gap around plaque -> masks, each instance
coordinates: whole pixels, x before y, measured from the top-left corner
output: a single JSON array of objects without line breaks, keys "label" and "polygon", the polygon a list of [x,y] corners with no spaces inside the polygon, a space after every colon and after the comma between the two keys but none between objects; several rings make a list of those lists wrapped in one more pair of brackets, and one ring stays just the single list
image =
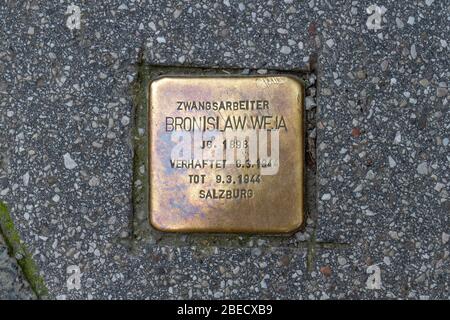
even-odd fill
[{"label": "gap around plaque", "polygon": [[138,74],[132,88],[133,92],[134,106],[133,114],[134,120],[131,137],[133,148],[132,206],[133,210],[131,225],[131,247],[142,246],[186,246],[247,247],[263,246],[295,248],[309,248],[311,241],[315,241],[315,223],[317,215],[316,202],[316,159],[315,144],[316,112],[315,107],[307,111],[304,105],[305,163],[304,181],[305,185],[304,203],[305,207],[305,223],[302,229],[293,234],[283,235],[237,234],[187,233],[167,233],[159,231],[152,227],[149,221],[148,206],[149,183],[148,178],[148,146],[147,109],[148,105],[147,88],[152,80],[162,76],[173,75],[184,75],[188,76],[203,75],[215,76],[222,75],[274,75],[278,74],[293,75],[305,82],[305,98],[315,100],[317,78],[313,70],[294,70],[260,69],[191,67],[150,65],[142,62],[138,66]]}]

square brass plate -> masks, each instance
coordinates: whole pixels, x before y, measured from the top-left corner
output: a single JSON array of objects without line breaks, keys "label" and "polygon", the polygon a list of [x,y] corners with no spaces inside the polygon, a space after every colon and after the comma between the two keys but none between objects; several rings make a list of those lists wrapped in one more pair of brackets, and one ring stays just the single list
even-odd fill
[{"label": "square brass plate", "polygon": [[289,233],[299,228],[304,222],[304,176],[303,83],[295,77],[284,75],[267,76],[165,76],[152,81],[149,86],[149,112],[148,116],[149,138],[149,214],[151,224],[158,230],[173,232],[258,233]]}]

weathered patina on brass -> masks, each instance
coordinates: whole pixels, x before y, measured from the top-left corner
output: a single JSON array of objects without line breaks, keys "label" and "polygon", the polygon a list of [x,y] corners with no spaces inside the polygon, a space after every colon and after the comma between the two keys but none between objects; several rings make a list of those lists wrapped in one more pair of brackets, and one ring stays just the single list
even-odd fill
[{"label": "weathered patina on brass", "polygon": [[[148,123],[149,133],[149,216],[151,224],[158,230],[173,232],[258,233],[290,233],[300,228],[304,221],[304,176],[303,83],[294,77],[285,75],[265,76],[165,76],[150,82],[148,95],[149,103]],[[255,144],[258,151],[265,146],[260,144],[263,134],[267,136],[278,133],[279,137],[279,159],[261,157],[257,152],[257,159],[248,160]],[[195,134],[204,135],[200,146],[189,148],[218,156],[222,150],[223,156],[218,159],[203,159],[191,155],[192,161],[181,157],[189,154],[179,151],[180,141],[186,142],[187,135],[195,141]],[[227,151],[233,154],[242,153],[245,160],[228,161],[225,156]],[[242,129],[258,139],[233,137],[232,132],[242,132]],[[275,139],[270,136],[265,150],[270,154],[271,147],[276,145]],[[216,134],[214,139],[206,134]]]}]

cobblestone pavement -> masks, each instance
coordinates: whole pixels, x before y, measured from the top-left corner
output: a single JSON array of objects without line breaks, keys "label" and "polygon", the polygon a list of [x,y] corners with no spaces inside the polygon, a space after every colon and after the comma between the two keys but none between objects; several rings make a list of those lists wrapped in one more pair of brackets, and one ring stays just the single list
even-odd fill
[{"label": "cobblestone pavement", "polygon": [[[437,0],[391,1],[352,1],[348,0],[188,1],[18,1],[4,0],[0,6],[0,200],[7,204],[16,227],[40,269],[52,298],[64,299],[159,298],[283,298],[291,299],[382,298],[449,299],[450,176],[449,49],[450,41],[449,2]],[[317,148],[317,217],[308,222],[311,233],[298,233],[291,242],[274,246],[272,240],[256,239],[241,245],[216,245],[207,240],[185,242],[183,238],[160,241],[151,237],[134,237],[132,192],[133,170],[133,88],[141,64],[256,69],[261,73],[266,69],[304,69],[316,72],[317,102],[317,128],[314,132]],[[0,297],[30,297],[14,285],[0,288]],[[8,261],[4,249],[0,249],[1,261]],[[140,134],[145,135],[145,128],[138,128]]]}]

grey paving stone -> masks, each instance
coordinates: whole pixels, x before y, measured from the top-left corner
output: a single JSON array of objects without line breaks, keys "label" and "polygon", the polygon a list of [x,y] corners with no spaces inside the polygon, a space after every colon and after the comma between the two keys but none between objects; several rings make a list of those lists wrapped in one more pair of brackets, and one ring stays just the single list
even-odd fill
[{"label": "grey paving stone", "polygon": [[[383,296],[411,298],[427,297],[448,298],[449,274],[441,267],[448,263],[448,244],[443,244],[441,237],[449,231],[449,208],[448,195],[449,177],[449,151],[442,141],[447,137],[450,123],[448,96],[439,97],[436,90],[447,85],[449,73],[448,67],[447,24],[448,9],[443,2],[423,3],[398,5],[386,3],[384,28],[376,32],[367,29],[350,13],[364,11],[366,3],[342,6],[339,14],[329,15],[334,23],[322,31],[336,43],[332,50],[325,47],[318,64],[322,66],[322,89],[318,99],[320,123],[318,127],[318,153],[319,217],[318,238],[328,241],[350,242],[360,257],[358,261],[369,259],[374,263],[381,263],[380,268],[389,276]],[[391,261],[391,265],[382,264],[385,258]],[[402,28],[395,20],[405,21]],[[324,199],[324,193],[331,196]]]},{"label": "grey paving stone", "polygon": [[[247,298],[256,297],[301,298],[449,298],[449,151],[448,71],[449,46],[448,5],[443,1],[377,1],[378,6],[386,8],[379,30],[369,30],[367,26],[369,1],[221,1],[209,4],[199,1],[108,1],[101,2],[74,1],[81,11],[80,30],[68,20],[76,13],[67,11],[72,2],[3,1],[0,7],[0,150],[1,155],[0,198],[8,204],[17,228],[43,273],[52,298]],[[317,249],[302,250],[203,246],[200,242],[196,248],[130,242],[132,218],[132,84],[136,79],[138,62],[153,64],[221,67],[303,69],[317,67],[318,96],[317,154],[318,194]],[[382,287],[374,290],[366,288],[367,267],[380,263]],[[81,289],[68,289],[69,266],[78,266],[81,271]],[[252,251],[263,250],[254,258]]]},{"label": "grey paving stone", "polygon": [[0,300],[6,300],[25,299],[23,300],[35,299],[36,297],[22,273],[20,268],[15,259],[9,256],[8,249],[5,242],[3,238],[0,233]]}]

